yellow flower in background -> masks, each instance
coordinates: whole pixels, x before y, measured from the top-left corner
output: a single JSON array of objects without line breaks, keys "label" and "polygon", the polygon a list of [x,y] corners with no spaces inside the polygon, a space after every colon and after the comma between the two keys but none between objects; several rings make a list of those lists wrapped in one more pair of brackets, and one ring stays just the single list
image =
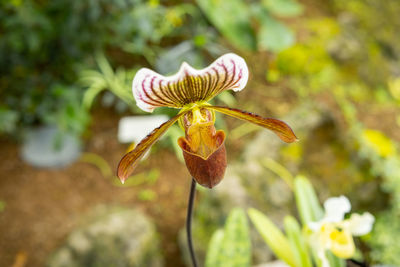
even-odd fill
[{"label": "yellow flower in background", "polygon": [[329,267],[329,264],[325,254],[325,250],[329,250],[337,257],[345,259],[351,258],[355,252],[355,246],[353,236],[363,236],[371,231],[375,219],[370,213],[366,212],[361,215],[359,214],[353,214],[347,219],[344,218],[345,214],[351,210],[351,205],[348,199],[344,196],[328,198],[324,203],[325,215],[320,221],[309,223],[308,226],[311,231],[310,239],[310,244],[317,252],[323,267]]},{"label": "yellow flower in background", "polygon": [[158,0],[151,0],[148,2],[149,6],[155,8],[153,7],[158,7],[160,5],[160,1]]},{"label": "yellow flower in background", "polygon": [[179,27],[183,25],[183,20],[181,14],[175,10],[171,9],[170,8],[167,12],[165,17],[167,21],[168,21],[175,27]]},{"label": "yellow flower in background", "polygon": [[391,156],[395,154],[395,148],[391,140],[382,133],[380,131],[369,129],[365,129],[363,132],[363,137],[366,142],[366,144],[382,157],[387,157]]},{"label": "yellow flower in background", "polygon": [[118,167],[118,176],[123,183],[131,175],[140,160],[148,149],[177,121],[182,126],[185,136],[178,139],[178,144],[182,150],[186,165],[191,175],[200,185],[211,188],[218,184],[223,178],[226,166],[225,133],[221,130],[216,130],[214,124],[216,111],[243,120],[247,121],[271,130],[282,140],[289,143],[296,141],[296,136],[288,125],[282,121],[271,118],[264,118],[255,114],[232,108],[209,105],[208,101],[222,92],[228,90],[240,91],[246,86],[248,79],[248,69],[245,60],[234,53],[223,55],[206,68],[199,70],[193,68],[184,62],[181,66],[179,71],[175,75],[166,77],[146,68],[142,68],[137,72],[133,81],[133,93],[138,107],[147,112],[151,112],[158,107],[168,107],[181,109],[177,115],[155,129],[146,137],[131,151],[122,158]]},{"label": "yellow flower in background", "polygon": [[393,78],[389,80],[388,83],[389,92],[390,92],[393,98],[400,102],[400,78]]}]

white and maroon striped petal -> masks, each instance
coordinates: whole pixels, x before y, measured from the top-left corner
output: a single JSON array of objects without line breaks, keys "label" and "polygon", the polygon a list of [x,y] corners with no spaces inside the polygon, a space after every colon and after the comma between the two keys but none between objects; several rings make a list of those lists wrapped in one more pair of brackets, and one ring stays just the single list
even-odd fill
[{"label": "white and maroon striped petal", "polygon": [[181,108],[187,104],[205,101],[209,100],[222,91],[231,89],[238,92],[244,88],[248,80],[248,68],[243,58],[233,53],[229,53],[220,57],[205,69],[199,70],[193,68],[185,62],[181,66],[179,71],[175,75],[166,77],[144,67],[138,71],[133,81],[133,94],[136,100],[138,107],[145,111],[152,112],[154,108],[164,106],[168,107]]}]

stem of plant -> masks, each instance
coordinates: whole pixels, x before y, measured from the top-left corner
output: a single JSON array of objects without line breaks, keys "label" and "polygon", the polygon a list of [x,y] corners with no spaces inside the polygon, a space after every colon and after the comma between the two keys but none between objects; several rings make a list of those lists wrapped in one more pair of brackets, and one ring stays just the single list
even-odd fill
[{"label": "stem of plant", "polygon": [[193,266],[194,267],[198,267],[197,262],[195,254],[193,247],[192,237],[192,233],[191,229],[192,223],[193,209],[195,196],[196,186],[196,181],[192,178],[191,188],[190,191],[188,203],[188,207],[186,221],[186,229],[188,245],[190,255]]},{"label": "stem of plant", "polygon": [[359,266],[364,267],[368,267],[368,264],[366,263],[361,262],[354,259],[349,259],[349,261]]}]

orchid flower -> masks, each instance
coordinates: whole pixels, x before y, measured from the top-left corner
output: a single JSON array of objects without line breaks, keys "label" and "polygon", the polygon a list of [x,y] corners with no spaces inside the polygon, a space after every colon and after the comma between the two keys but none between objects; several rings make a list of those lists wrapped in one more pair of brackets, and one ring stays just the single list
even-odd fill
[{"label": "orchid flower", "polygon": [[118,177],[123,182],[129,177],[147,150],[177,121],[184,130],[185,136],[178,139],[178,143],[182,150],[186,165],[190,173],[197,182],[206,187],[211,188],[222,180],[226,167],[225,133],[221,130],[216,130],[214,126],[215,118],[215,111],[253,123],[271,130],[284,141],[289,143],[297,140],[296,136],[288,125],[280,120],[269,118],[263,118],[254,114],[236,109],[211,105],[207,102],[220,93],[226,90],[240,91],[245,87],[248,80],[248,69],[244,59],[235,54],[231,53],[221,56],[205,69],[199,70],[193,68],[185,62],[181,66],[179,71],[175,75],[166,77],[146,68],[139,69],[133,81],[133,93],[137,106],[146,112],[151,112],[158,107],[168,107],[180,109],[178,114],[154,130],[146,137],[130,152],[125,155],[121,160],[118,167]]},{"label": "orchid flower", "polygon": [[318,257],[320,258],[323,267],[329,267],[329,264],[325,254],[325,250],[329,250],[337,257],[345,259],[352,257],[355,252],[355,245],[353,240],[353,236],[361,236],[371,232],[374,221],[374,217],[370,213],[366,212],[361,215],[357,214],[353,214],[347,219],[344,218],[345,214],[351,210],[351,205],[348,199],[344,196],[328,198],[324,203],[325,215],[320,221],[308,223],[308,226],[312,232],[310,239],[311,244],[317,251]]}]

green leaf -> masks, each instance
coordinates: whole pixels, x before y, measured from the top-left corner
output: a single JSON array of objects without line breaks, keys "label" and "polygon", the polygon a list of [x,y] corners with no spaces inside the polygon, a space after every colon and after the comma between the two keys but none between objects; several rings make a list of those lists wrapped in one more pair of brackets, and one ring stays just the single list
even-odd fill
[{"label": "green leaf", "polygon": [[222,265],[220,266],[242,267],[251,266],[251,244],[249,234],[248,224],[247,219],[245,213],[242,209],[237,209],[232,210],[227,220],[224,230],[224,237],[222,245],[221,257],[223,258]]},{"label": "green leaf", "polygon": [[251,266],[251,245],[247,220],[244,210],[236,208],[232,210],[228,218],[224,228],[223,233],[218,229],[211,239],[206,260],[206,267],[223,267],[227,266],[234,267],[246,267]]},{"label": "green leaf", "polygon": [[312,267],[312,264],[307,245],[303,237],[300,226],[296,220],[296,219],[291,216],[286,216],[284,219],[284,223],[285,231],[289,240],[293,253],[295,256],[296,263],[298,267]]},{"label": "green leaf", "polygon": [[150,189],[144,189],[140,191],[138,195],[138,199],[142,201],[152,201],[156,199],[157,197],[157,193],[154,191]]},{"label": "green leaf", "polygon": [[107,60],[104,55],[99,53],[97,54],[95,59],[97,64],[100,71],[94,70],[84,70],[81,72],[79,81],[83,86],[87,86],[88,88],[84,94],[82,104],[85,109],[89,110],[98,94],[105,90],[109,90],[115,95],[127,104],[133,111],[137,112],[138,110],[135,105],[133,100],[133,96],[130,88],[131,78],[132,77],[131,73],[127,73],[124,69],[118,69],[115,73],[110,64]]},{"label": "green leaf", "polygon": [[256,39],[254,31],[251,26],[250,21],[250,13],[247,5],[242,0],[232,0],[228,1],[222,0],[197,0],[197,3],[210,21],[222,34],[226,38],[235,46],[239,49],[252,51],[256,50]]},{"label": "green leaf", "polygon": [[324,215],[324,211],[319,201],[315,191],[312,185],[309,181],[310,180],[305,179],[305,191],[308,201],[311,211],[313,219],[316,221],[321,220]]},{"label": "green leaf", "polygon": [[258,35],[258,46],[260,50],[269,50],[274,52],[278,52],[283,50],[289,47],[293,44],[295,40],[294,33],[290,29],[280,22],[271,17],[265,12],[259,15],[260,23],[260,27]]},{"label": "green leaf", "polygon": [[219,230],[215,231],[211,238],[208,248],[205,263],[205,267],[213,267],[218,266],[218,259],[220,251],[221,251],[222,243],[224,236],[224,231],[221,229],[217,229]]},{"label": "green leaf", "polygon": [[294,189],[296,201],[297,208],[303,225],[307,225],[310,222],[317,221],[322,218],[324,213],[322,208],[319,202],[315,192],[310,182],[305,177],[301,176],[296,176],[294,184],[295,184]]},{"label": "green leaf", "polygon": [[270,12],[274,15],[284,17],[291,17],[299,15],[303,12],[303,8],[301,4],[300,4],[294,0],[262,0],[262,5]]},{"label": "green leaf", "polygon": [[94,84],[87,89],[84,94],[82,103],[83,107],[87,110],[90,110],[96,96],[102,91],[106,89],[106,85],[100,82],[101,83],[98,83]]},{"label": "green leaf", "polygon": [[19,117],[19,113],[14,110],[8,109],[10,108],[0,106],[0,133],[11,133],[17,129],[17,125]]},{"label": "green leaf", "polygon": [[295,255],[293,253],[289,241],[276,225],[266,216],[259,211],[255,209],[251,208],[248,212],[249,217],[264,240],[277,257],[285,262],[291,266],[296,267]]}]

